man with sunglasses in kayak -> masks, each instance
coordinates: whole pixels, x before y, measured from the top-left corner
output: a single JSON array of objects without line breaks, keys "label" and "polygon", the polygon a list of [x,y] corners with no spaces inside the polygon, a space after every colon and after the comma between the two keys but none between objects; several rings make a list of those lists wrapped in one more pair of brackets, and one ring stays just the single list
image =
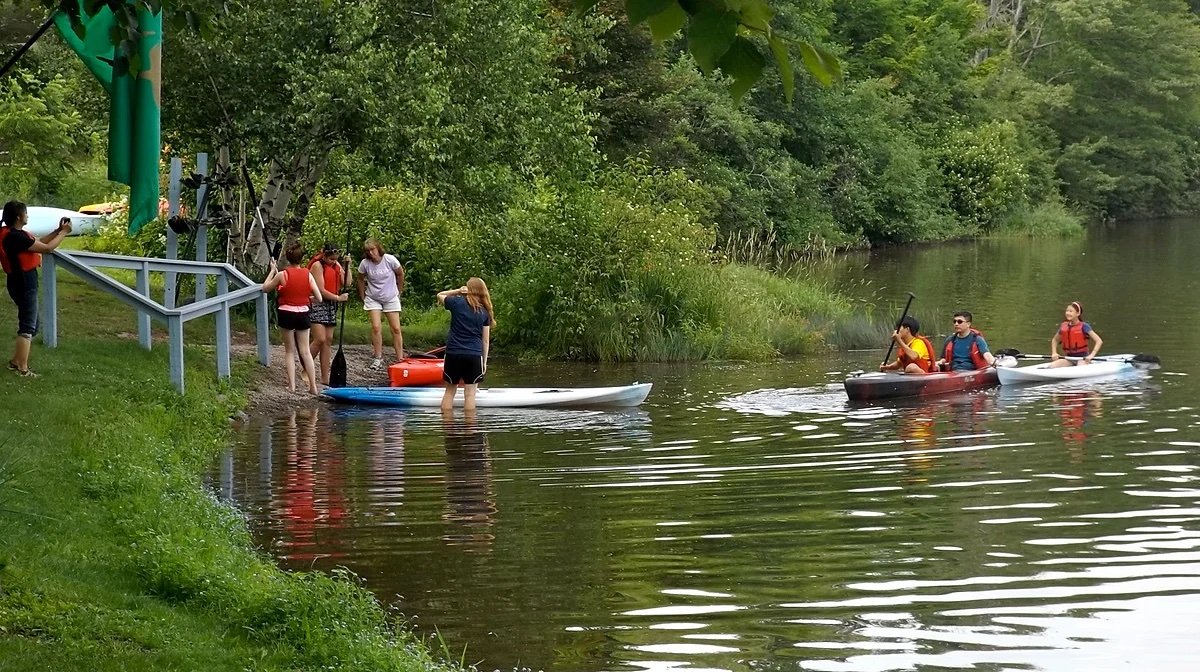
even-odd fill
[{"label": "man with sunglasses in kayak", "polygon": [[987,342],[979,331],[972,328],[973,315],[970,311],[963,310],[954,313],[954,322],[953,333],[945,342],[942,357],[937,363],[940,370],[959,371],[967,371],[981,369],[995,365],[995,358],[989,350]]}]

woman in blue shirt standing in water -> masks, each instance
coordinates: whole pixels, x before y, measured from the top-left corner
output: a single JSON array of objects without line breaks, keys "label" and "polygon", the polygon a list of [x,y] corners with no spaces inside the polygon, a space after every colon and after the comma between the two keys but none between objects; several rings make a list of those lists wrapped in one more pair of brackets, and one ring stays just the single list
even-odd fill
[{"label": "woman in blue shirt standing in water", "polygon": [[446,386],[441,406],[442,411],[451,411],[459,384],[464,387],[464,410],[471,411],[475,410],[477,386],[486,372],[490,343],[490,328],[495,325],[493,308],[488,289],[483,280],[472,276],[464,287],[440,292],[437,296],[438,302],[451,312],[451,319],[445,354],[443,378]]}]

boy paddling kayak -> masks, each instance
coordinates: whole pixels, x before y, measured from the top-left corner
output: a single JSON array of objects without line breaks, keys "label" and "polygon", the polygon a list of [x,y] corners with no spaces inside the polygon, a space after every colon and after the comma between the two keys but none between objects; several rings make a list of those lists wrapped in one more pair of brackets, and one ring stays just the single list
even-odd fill
[{"label": "boy paddling kayak", "polygon": [[897,359],[890,363],[880,365],[879,371],[899,371],[905,373],[922,374],[934,371],[934,364],[932,356],[933,348],[932,344],[927,337],[920,335],[920,324],[913,316],[905,316],[892,336],[894,342],[897,348]]}]

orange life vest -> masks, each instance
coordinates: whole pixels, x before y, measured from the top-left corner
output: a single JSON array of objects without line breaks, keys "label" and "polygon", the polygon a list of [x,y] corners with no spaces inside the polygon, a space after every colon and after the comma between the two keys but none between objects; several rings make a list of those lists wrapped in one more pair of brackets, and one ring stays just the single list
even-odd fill
[{"label": "orange life vest", "polygon": [[310,281],[311,277],[307,269],[291,266],[280,272],[284,275],[284,282],[278,289],[278,301],[280,306],[308,307],[311,294]]},{"label": "orange life vest", "polygon": [[916,363],[924,372],[928,373],[934,371],[934,362],[932,356],[934,350],[932,344],[928,338],[918,334],[915,338],[923,342],[929,355],[923,358],[915,359],[910,358],[905,350],[901,347],[898,357],[902,369],[906,367],[911,363]]},{"label": "orange life vest", "polygon": [[[20,271],[29,271],[37,269],[41,266],[42,258],[40,253],[25,251],[18,254],[18,264]],[[6,274],[12,274],[14,266],[4,249],[3,243],[6,237],[15,230],[5,224],[0,227],[0,266]]]},{"label": "orange life vest", "polygon": [[342,268],[340,264],[336,262],[331,265],[325,265],[321,260],[323,255],[319,254],[314,256],[309,260],[308,267],[310,271],[315,263],[320,263],[322,270],[322,277],[325,291],[336,294],[340,293],[341,288]]},{"label": "orange life vest", "polygon": [[[970,357],[975,369],[982,369],[987,367],[988,363],[979,349],[978,344],[978,339],[983,335],[977,330],[973,328],[970,331],[971,338],[970,351]],[[946,341],[943,351],[943,355],[942,359],[946,360],[948,367],[953,371],[953,347],[955,336],[951,335]]]},{"label": "orange life vest", "polygon": [[1059,338],[1065,352],[1069,355],[1081,353],[1086,353],[1088,350],[1088,340],[1087,336],[1084,332],[1084,322],[1080,321],[1073,325],[1065,321],[1060,325],[1059,334]]}]

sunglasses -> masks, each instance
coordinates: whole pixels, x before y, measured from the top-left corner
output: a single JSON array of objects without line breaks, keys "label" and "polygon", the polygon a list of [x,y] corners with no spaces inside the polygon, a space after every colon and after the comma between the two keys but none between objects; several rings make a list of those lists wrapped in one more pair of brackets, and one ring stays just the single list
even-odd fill
[{"label": "sunglasses", "polygon": [[956,324],[963,324],[967,322],[965,319],[957,318],[956,318],[952,321]]}]

